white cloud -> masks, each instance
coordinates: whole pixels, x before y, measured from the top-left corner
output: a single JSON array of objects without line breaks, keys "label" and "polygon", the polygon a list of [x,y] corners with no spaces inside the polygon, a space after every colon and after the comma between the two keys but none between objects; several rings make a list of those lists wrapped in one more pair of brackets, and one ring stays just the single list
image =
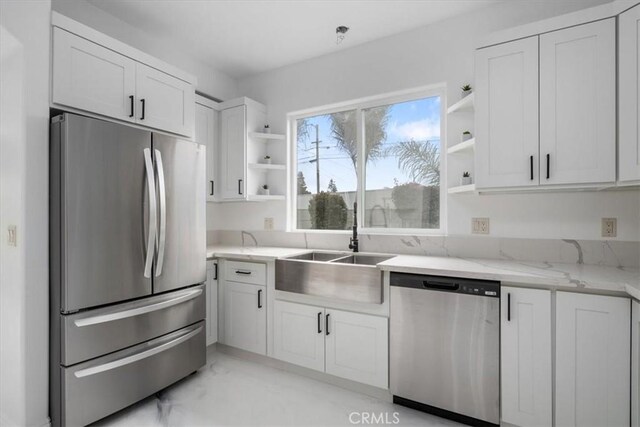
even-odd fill
[{"label": "white cloud", "polygon": [[436,120],[425,119],[416,121],[399,124],[395,121],[389,124],[387,128],[387,143],[393,143],[412,139],[417,140],[440,138],[440,123]]}]

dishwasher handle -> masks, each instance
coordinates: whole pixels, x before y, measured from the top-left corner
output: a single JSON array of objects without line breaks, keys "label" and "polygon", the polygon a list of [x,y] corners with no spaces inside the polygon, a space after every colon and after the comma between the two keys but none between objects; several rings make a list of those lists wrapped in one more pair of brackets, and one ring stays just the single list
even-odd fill
[{"label": "dishwasher handle", "polygon": [[448,282],[433,280],[423,280],[423,287],[427,289],[436,289],[456,291],[460,288],[460,284],[456,282]]}]

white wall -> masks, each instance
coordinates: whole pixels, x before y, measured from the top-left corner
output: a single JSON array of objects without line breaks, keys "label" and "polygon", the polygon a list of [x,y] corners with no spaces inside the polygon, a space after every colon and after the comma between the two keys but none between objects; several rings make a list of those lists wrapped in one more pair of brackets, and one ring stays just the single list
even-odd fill
[{"label": "white wall", "polygon": [[168,38],[155,38],[108,13],[83,0],[52,0],[52,6],[53,10],[69,17],[153,56],[192,74],[198,78],[197,91],[218,99],[226,100],[237,96],[237,83],[235,79],[215,69],[185,53],[182,48]]},{"label": "white wall", "polygon": [[[239,80],[239,92],[268,105],[270,124],[275,132],[284,132],[286,128],[286,114],[290,112],[369,96],[443,82],[448,85],[448,105],[459,99],[459,86],[474,80],[473,51],[479,38],[494,31],[512,27],[602,3],[598,0],[579,1],[507,2],[477,12],[276,70]],[[447,197],[448,213],[448,233],[454,235],[470,235],[471,217],[489,217],[491,221],[491,235],[505,237],[600,239],[600,217],[618,217],[618,240],[640,240],[640,191],[617,191],[612,192],[585,192],[479,196],[473,195],[451,195]],[[208,204],[209,229],[239,230],[258,230],[263,228],[264,217],[274,217],[276,230],[286,229],[286,205],[283,201],[258,204]],[[450,137],[449,145],[456,143],[463,129],[473,122],[451,118],[447,121],[447,133]],[[462,170],[472,169],[471,161],[463,162],[449,156],[448,180],[454,184]]]},{"label": "white wall", "polygon": [[[2,0],[0,4],[0,134],[0,304],[0,424],[10,426],[41,426],[48,423],[48,178],[49,59],[50,0],[14,1]],[[17,247],[8,246],[6,227],[11,224],[17,226]]]}]

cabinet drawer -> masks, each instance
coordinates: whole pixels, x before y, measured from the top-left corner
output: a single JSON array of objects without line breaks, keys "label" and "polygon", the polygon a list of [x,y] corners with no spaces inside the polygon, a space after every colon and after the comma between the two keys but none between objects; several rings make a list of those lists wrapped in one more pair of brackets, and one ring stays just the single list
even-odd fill
[{"label": "cabinet drawer", "polygon": [[146,341],[195,323],[205,318],[206,299],[204,285],[199,286],[116,305],[65,316],[61,316],[62,332],[61,364],[67,366]]},{"label": "cabinet drawer", "polygon": [[62,399],[62,425],[86,425],[134,403],[168,386],[202,367],[206,361],[204,321],[161,337],[109,355],[67,368],[60,368],[63,381],[61,389]]},{"label": "cabinet drawer", "polygon": [[266,265],[260,263],[233,261],[226,261],[225,266],[225,274],[224,279],[230,281],[260,285],[266,285]]}]

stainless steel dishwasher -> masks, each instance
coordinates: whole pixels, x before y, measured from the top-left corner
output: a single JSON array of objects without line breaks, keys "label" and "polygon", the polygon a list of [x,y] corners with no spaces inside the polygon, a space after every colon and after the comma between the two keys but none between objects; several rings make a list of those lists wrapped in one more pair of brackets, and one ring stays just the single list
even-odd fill
[{"label": "stainless steel dishwasher", "polygon": [[500,282],[400,273],[392,273],[390,279],[391,290],[390,307],[390,383],[395,403],[411,407],[471,425],[498,425],[500,420],[500,363],[499,354],[500,318]]}]

